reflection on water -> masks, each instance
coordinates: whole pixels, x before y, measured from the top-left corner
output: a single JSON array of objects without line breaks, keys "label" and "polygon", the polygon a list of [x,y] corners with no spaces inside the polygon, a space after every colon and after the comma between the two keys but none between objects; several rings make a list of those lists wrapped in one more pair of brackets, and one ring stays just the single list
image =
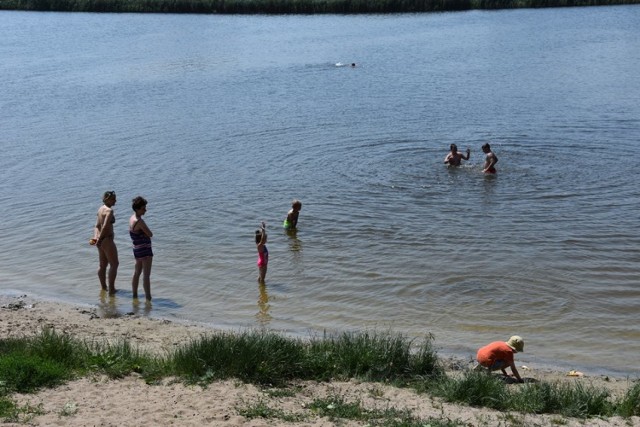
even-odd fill
[{"label": "reflection on water", "polygon": [[141,308],[140,300],[138,298],[134,298],[132,303],[133,307],[133,314],[135,315],[139,315],[141,314],[147,316],[150,314],[152,307],[152,302],[148,300],[145,299],[142,309]]},{"label": "reflection on water", "polygon": [[297,237],[297,229],[287,229],[285,231],[289,239],[289,250],[292,252],[301,252],[302,250],[302,245],[300,241]]},{"label": "reflection on water", "polygon": [[102,318],[117,318],[121,316],[121,315],[118,311],[116,303],[116,295],[109,295],[106,290],[100,290],[100,302],[98,305],[98,315]]},{"label": "reflection on water", "polygon": [[[148,316],[151,312],[153,305],[151,301],[146,300],[142,303],[140,299],[132,297],[131,291],[128,296],[126,291],[119,290],[115,295],[109,295],[107,291],[101,289],[99,297],[99,301],[97,308],[98,315],[102,318],[118,318],[127,315],[139,316],[140,315]],[[180,307],[175,302],[165,299],[164,303],[161,301],[156,301],[157,305],[169,306],[175,308]],[[131,300],[131,307],[127,304]]]},{"label": "reflection on water", "polygon": [[271,321],[272,317],[269,313],[270,307],[269,301],[269,297],[267,291],[265,282],[259,282],[259,294],[258,305],[259,311],[256,315],[258,322],[263,326],[268,326],[269,322]]}]

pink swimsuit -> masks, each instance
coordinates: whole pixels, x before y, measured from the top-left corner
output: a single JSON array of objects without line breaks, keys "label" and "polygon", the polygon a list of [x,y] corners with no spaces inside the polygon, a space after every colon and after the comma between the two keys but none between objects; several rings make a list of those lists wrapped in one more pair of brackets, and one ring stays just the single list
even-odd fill
[{"label": "pink swimsuit", "polygon": [[266,267],[268,263],[268,251],[266,245],[263,248],[263,252],[258,252],[258,257],[257,266],[260,267]]}]

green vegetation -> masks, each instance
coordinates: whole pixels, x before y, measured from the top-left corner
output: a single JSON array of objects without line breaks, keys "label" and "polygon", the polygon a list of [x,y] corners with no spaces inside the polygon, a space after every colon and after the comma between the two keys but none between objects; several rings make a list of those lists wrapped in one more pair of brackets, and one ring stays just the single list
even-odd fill
[{"label": "green vegetation", "polygon": [[[454,377],[446,376],[429,337],[423,342],[417,343],[401,335],[373,332],[347,333],[331,336],[314,337],[309,340],[289,338],[272,332],[250,331],[239,333],[221,332],[205,336],[180,347],[165,356],[145,354],[126,342],[111,344],[78,341],[68,335],[45,328],[38,336],[18,339],[0,339],[0,420],[24,420],[38,413],[39,408],[17,406],[11,399],[12,393],[30,393],[43,388],[54,387],[72,379],[87,375],[100,374],[116,379],[137,372],[150,384],[168,377],[205,386],[215,380],[235,379],[265,387],[265,399],[275,399],[295,395],[299,389],[287,387],[299,380],[327,381],[356,379],[412,387],[450,402],[524,414],[557,414],[562,416],[583,418],[618,415],[628,417],[640,415],[640,383],[635,384],[621,399],[613,399],[607,390],[586,386],[579,382],[569,384],[529,383],[511,388],[497,376],[470,370]],[[459,425],[449,420],[415,420],[411,413],[390,408],[383,411],[366,409],[358,402],[347,402],[339,396],[315,400],[307,409],[320,416],[363,421],[373,425],[396,426],[430,425],[435,426]],[[266,400],[237,409],[246,418],[275,418],[292,422],[301,420],[307,415],[288,413],[270,407]],[[63,408],[61,416],[72,415],[77,409],[73,406]],[[380,390],[373,386],[371,396],[380,395]]]},{"label": "green vegetation", "polygon": [[393,408],[382,410],[371,410],[363,407],[359,401],[353,402],[346,402],[341,396],[333,396],[325,399],[317,399],[310,405],[310,409],[314,412],[323,417],[327,417],[331,421],[335,421],[343,419],[367,422],[367,424],[372,426],[405,427],[416,427],[428,425],[432,427],[446,427],[463,426],[464,424],[448,420],[443,420],[431,419],[425,420],[414,417],[409,411],[400,411]]},{"label": "green vegetation", "polygon": [[402,381],[418,377],[435,377],[443,374],[430,340],[426,340],[414,354],[412,350],[412,342],[400,335],[373,333],[344,334],[305,341],[287,338],[271,332],[250,331],[242,334],[222,333],[202,338],[176,350],[166,362],[167,374],[176,375],[194,383],[206,383],[216,379],[237,378],[246,382],[265,385],[282,385],[293,380],[310,380],[327,381],[331,379],[341,379],[358,378],[369,381]]},{"label": "green vegetation", "polygon": [[559,7],[638,4],[640,0],[508,0],[504,1],[492,0],[322,0],[112,0],[2,0],[0,4],[0,9],[11,10],[87,12],[169,13],[234,14],[326,14],[403,13],[453,11],[480,9],[497,9]]},{"label": "green vegetation", "polygon": [[569,417],[588,418],[586,417],[619,415],[628,416],[633,415],[629,410],[622,410],[624,402],[633,401],[633,391],[637,393],[640,387],[630,391],[622,402],[612,403],[608,390],[585,386],[580,382],[569,384],[532,383],[522,385],[516,388],[509,388],[499,377],[488,375],[482,372],[468,371],[460,379],[448,379],[439,383],[433,393],[450,402],[462,403],[473,406],[487,407],[502,411],[515,411],[523,413],[542,414],[558,414]]},{"label": "green vegetation", "polygon": [[626,417],[636,416],[640,416],[640,383],[636,383],[634,387],[629,390],[624,397],[616,406],[616,413],[621,416]]},{"label": "green vegetation", "polygon": [[[340,424],[340,420],[351,420],[365,422],[370,426],[401,427],[422,427],[426,426],[437,427],[448,427],[465,426],[462,423],[446,419],[440,420],[431,418],[426,420],[414,417],[409,411],[401,411],[391,408],[383,410],[373,410],[363,407],[359,401],[353,402],[346,402],[341,396],[332,396],[327,398],[315,399],[308,407],[312,414],[327,418],[332,422]],[[235,408],[239,414],[249,419],[259,418],[268,419],[277,419],[288,422],[298,422],[307,420],[309,418],[301,414],[287,413],[279,409],[271,408],[267,402],[262,400],[244,407]]]}]

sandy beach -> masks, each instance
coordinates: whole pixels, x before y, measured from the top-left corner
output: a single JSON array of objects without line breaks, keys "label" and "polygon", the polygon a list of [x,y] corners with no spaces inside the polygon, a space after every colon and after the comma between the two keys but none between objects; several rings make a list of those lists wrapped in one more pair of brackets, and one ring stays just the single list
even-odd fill
[{"label": "sandy beach", "polygon": [[[307,407],[317,397],[342,396],[347,401],[358,401],[369,409],[409,409],[415,417],[458,420],[470,426],[524,425],[549,426],[562,424],[568,426],[619,426],[640,425],[640,418],[572,419],[554,415],[526,415],[448,404],[427,395],[420,395],[411,390],[381,384],[356,381],[323,383],[303,382],[295,384],[295,396],[277,396],[257,387],[232,380],[216,382],[205,388],[185,385],[172,379],[166,379],[159,385],[148,385],[136,374],[114,381],[104,376],[93,376],[75,380],[54,389],[46,389],[34,394],[12,396],[19,405],[39,406],[41,413],[26,419],[26,425],[43,426],[146,426],[177,425],[274,426],[297,425],[304,426],[365,425],[361,423],[342,420],[338,423],[318,416]],[[81,339],[104,341],[126,340],[142,349],[152,352],[164,352],[213,331],[201,325],[179,323],[130,314],[117,318],[101,318],[96,308],[75,306],[57,302],[38,301],[25,296],[15,297],[0,297],[0,334],[1,338],[33,335],[47,326]],[[623,395],[633,384],[633,380],[589,375],[588,371],[579,376],[569,376],[565,373],[519,366],[523,377],[546,381],[568,381],[608,388],[614,396]],[[274,418],[247,418],[241,415],[241,409],[261,402],[289,414],[298,414],[303,421],[287,422]]]}]

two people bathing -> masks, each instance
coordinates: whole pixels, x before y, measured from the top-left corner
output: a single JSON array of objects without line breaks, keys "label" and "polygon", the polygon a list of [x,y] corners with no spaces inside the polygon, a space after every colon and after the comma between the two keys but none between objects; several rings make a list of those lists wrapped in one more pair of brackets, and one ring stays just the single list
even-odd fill
[{"label": "two people bathing", "polygon": [[[450,144],[450,150],[443,162],[449,166],[460,166],[462,160],[468,161],[470,157],[470,149],[467,148],[466,152],[466,156],[458,151],[456,144]],[[482,150],[485,155],[485,162],[483,168],[483,173],[496,174],[495,164],[499,161],[497,157],[491,150],[490,143],[486,143],[482,146]]]},{"label": "two people bathing", "polygon": [[[114,230],[115,216],[113,208],[117,201],[115,191],[106,191],[103,196],[103,204],[98,210],[96,223],[94,229],[94,236],[89,242],[97,247],[99,256],[98,278],[102,289],[113,295],[117,292],[115,284],[119,262],[117,249],[114,239]],[[153,255],[151,244],[151,238],[153,234],[142,217],[146,212],[147,201],[142,196],[138,196],[132,200],[132,208],[134,212],[129,220],[129,233],[132,240],[135,265],[132,281],[133,298],[138,299],[139,276],[143,275],[143,285],[146,300],[151,302],[150,278]]]},{"label": "two people bathing", "polygon": [[[266,245],[267,241],[266,223],[263,221],[260,228],[255,231],[255,241],[258,254],[257,266],[259,274],[257,282],[264,283],[266,276],[268,264],[269,256],[268,250]],[[299,213],[302,207],[302,203],[298,200],[294,199],[285,219],[283,223],[283,228],[288,231],[295,231],[297,228]]]}]

